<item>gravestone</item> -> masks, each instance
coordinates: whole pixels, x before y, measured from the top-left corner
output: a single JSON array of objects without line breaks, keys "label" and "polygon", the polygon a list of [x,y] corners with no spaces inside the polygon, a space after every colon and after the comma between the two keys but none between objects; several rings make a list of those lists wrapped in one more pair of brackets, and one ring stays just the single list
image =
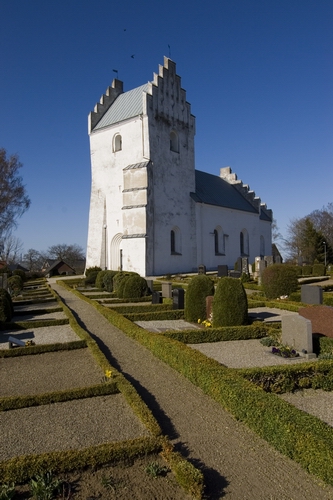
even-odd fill
[{"label": "gravestone", "polygon": [[240,257],[237,258],[236,266],[235,266],[237,271],[241,272],[242,268],[242,258]]},{"label": "gravestone", "polygon": [[198,268],[198,272],[199,276],[201,274],[206,274],[206,266],[204,265],[199,265]]},{"label": "gravestone", "polygon": [[239,271],[234,270],[230,270],[229,273],[229,277],[236,278],[240,278],[241,276],[241,272]]},{"label": "gravestone", "polygon": [[264,260],[260,259],[259,261],[256,261],[256,269],[258,280],[258,285],[261,285],[262,275],[262,274],[266,267],[266,263]]},{"label": "gravestone", "polygon": [[312,326],[311,321],[296,313],[291,315],[282,316],[282,344],[284,344],[292,347],[302,356],[309,358],[314,358],[317,356],[313,352]]},{"label": "gravestone", "polygon": [[163,303],[163,300],[161,292],[157,291],[153,291],[152,294],[152,304],[159,304]]},{"label": "gravestone", "polygon": [[217,273],[218,277],[223,277],[228,276],[228,266],[226,265],[218,265],[218,268]]},{"label": "gravestone", "polygon": [[184,309],[184,295],[185,297],[184,289],[178,288],[173,290],[173,309]]},{"label": "gravestone", "polygon": [[9,345],[9,349],[13,348],[14,347],[25,347],[25,342],[20,339],[19,339],[15,337],[9,336],[8,339]]},{"label": "gravestone", "polygon": [[170,282],[165,282],[167,283],[162,283],[162,297],[168,298],[172,298],[172,283]]},{"label": "gravestone", "polygon": [[271,255],[269,256],[264,256],[264,260],[266,263],[266,265],[267,267],[274,264],[273,256]]},{"label": "gravestone", "polygon": [[214,297],[212,296],[206,296],[206,315],[207,319],[210,319],[212,314],[212,306]]},{"label": "gravestone", "polygon": [[148,288],[150,292],[151,293],[152,293],[154,289],[153,287],[153,283],[154,281],[150,279],[146,279],[146,281]]},{"label": "gravestone", "polygon": [[307,304],[317,305],[321,305],[323,302],[323,289],[319,286],[306,285],[302,285],[301,288],[301,302]]},{"label": "gravestone", "polygon": [[248,262],[248,258],[247,257],[243,257],[241,260],[241,273],[244,274],[249,274]]}]

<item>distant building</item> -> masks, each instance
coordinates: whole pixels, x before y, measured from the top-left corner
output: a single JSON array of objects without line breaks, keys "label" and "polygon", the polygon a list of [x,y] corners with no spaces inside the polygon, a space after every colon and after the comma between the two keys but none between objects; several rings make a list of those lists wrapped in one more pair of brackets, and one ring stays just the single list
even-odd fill
[{"label": "distant building", "polygon": [[[109,269],[135,271],[144,276],[196,271],[199,265],[205,265],[207,270],[217,269],[217,265],[227,265],[232,269],[238,257],[247,257],[252,263],[256,256],[271,255],[271,235],[272,213],[250,189],[239,180],[229,167],[220,169],[219,177],[196,169],[194,148],[195,121],[174,62],[164,57],[164,65],[159,67],[159,73],[154,75],[153,81],[127,92],[123,92],[123,83],[116,78],[89,116],[89,127],[92,173],[92,179],[86,267],[98,266]],[[214,143],[206,146],[212,148]]]}]

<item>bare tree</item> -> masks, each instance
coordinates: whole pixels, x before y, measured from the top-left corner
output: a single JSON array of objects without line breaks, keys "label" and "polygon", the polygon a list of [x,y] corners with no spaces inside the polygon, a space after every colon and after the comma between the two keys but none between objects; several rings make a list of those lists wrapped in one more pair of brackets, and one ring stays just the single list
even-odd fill
[{"label": "bare tree", "polygon": [[66,261],[70,266],[75,267],[76,262],[85,258],[84,250],[79,245],[75,244],[68,245],[64,244],[53,245],[53,246],[49,247],[47,252],[50,258],[52,258]]},{"label": "bare tree", "polygon": [[22,166],[17,155],[7,156],[6,150],[0,147],[0,235],[7,231],[8,233],[14,227],[16,226],[17,220],[30,206],[30,200],[26,193],[25,188],[19,175],[19,170]]},{"label": "bare tree", "polygon": [[316,210],[310,213],[308,217],[310,218],[313,223],[316,230],[321,232],[324,237],[331,247],[333,247],[333,204],[332,202],[325,206],[320,210]]},{"label": "bare tree", "polygon": [[14,236],[10,233],[6,233],[0,240],[0,259],[4,261],[8,264],[17,263],[21,258],[21,254],[23,249],[23,245],[22,241]]},{"label": "bare tree", "polygon": [[27,267],[28,267],[29,271],[40,271],[42,267],[42,265],[45,260],[45,258],[42,253],[34,249],[29,249],[25,255],[23,257],[24,262]]}]

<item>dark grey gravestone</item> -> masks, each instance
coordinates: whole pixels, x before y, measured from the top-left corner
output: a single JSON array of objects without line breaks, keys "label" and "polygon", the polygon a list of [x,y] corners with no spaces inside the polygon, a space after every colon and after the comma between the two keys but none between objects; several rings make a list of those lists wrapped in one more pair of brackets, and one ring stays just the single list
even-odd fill
[{"label": "dark grey gravestone", "polygon": [[19,339],[15,337],[10,336],[8,337],[9,347],[10,349],[14,347],[14,346],[19,347],[25,347],[25,342],[20,339]]},{"label": "dark grey gravestone", "polygon": [[152,294],[152,304],[159,304],[163,303],[163,300],[161,292],[157,291],[154,291]]},{"label": "dark grey gravestone", "polygon": [[229,277],[235,278],[239,278],[241,277],[241,273],[240,271],[230,270],[229,273]]},{"label": "dark grey gravestone", "polygon": [[264,261],[266,262],[266,266],[269,266],[274,264],[273,257],[272,255],[268,256],[264,256]]},{"label": "dark grey gravestone", "polygon": [[242,268],[242,258],[240,257],[237,258],[236,269],[237,271],[241,272]]},{"label": "dark grey gravestone", "polygon": [[149,279],[147,279],[146,282],[149,289],[150,293],[152,293],[154,289],[153,288],[153,280]]},{"label": "dark grey gravestone", "polygon": [[323,291],[321,287],[319,286],[306,285],[302,285],[301,288],[301,302],[304,303],[308,304],[321,305],[323,302]]},{"label": "dark grey gravestone", "polygon": [[184,309],[184,295],[185,297],[184,289],[183,289],[178,288],[173,290],[173,309]]},{"label": "dark grey gravestone", "polygon": [[199,265],[198,268],[198,274],[206,274],[206,266],[204,265]]},{"label": "dark grey gravestone", "polygon": [[164,282],[166,283],[162,283],[162,297],[168,298],[172,298],[172,283],[168,282]]},{"label": "dark grey gravestone", "polygon": [[218,268],[217,273],[218,277],[223,277],[228,276],[228,266],[226,265],[218,265]]}]

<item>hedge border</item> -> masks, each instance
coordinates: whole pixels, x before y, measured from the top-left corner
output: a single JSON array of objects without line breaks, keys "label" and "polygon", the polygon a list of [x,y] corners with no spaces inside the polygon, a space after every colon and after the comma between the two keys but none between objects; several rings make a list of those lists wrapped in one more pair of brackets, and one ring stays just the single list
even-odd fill
[{"label": "hedge border", "polygon": [[27,346],[23,348],[12,349],[8,350],[0,350],[0,358],[18,357],[19,356],[32,355],[53,352],[88,348],[86,340],[82,339],[81,340],[64,343],[46,344],[41,345]]},{"label": "hedge border", "polygon": [[234,416],[246,424],[255,432],[283,454],[297,462],[310,473],[318,477],[327,483],[333,485],[333,428],[316,418],[292,406],[274,394],[266,393],[244,378],[235,371],[226,367],[181,343],[161,335],[146,331],[112,310],[107,309],[99,304],[88,301],[114,325],[146,347],[157,357],[168,364],[200,388]]}]

